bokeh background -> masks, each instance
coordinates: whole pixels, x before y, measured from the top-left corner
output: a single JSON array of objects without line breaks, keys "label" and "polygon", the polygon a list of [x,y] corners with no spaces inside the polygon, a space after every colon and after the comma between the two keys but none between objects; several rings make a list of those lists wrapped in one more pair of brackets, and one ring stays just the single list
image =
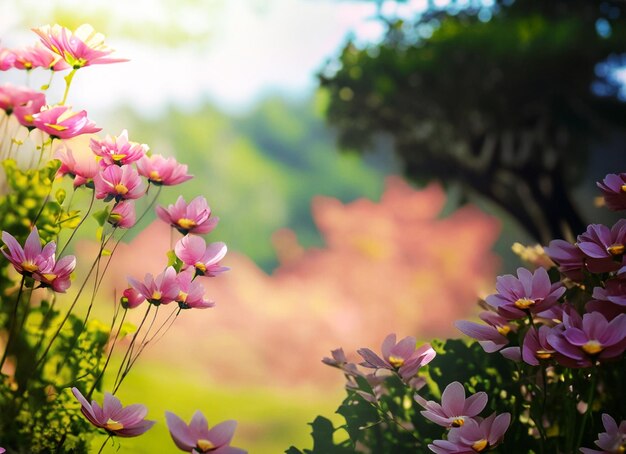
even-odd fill
[{"label": "bokeh background", "polygon": [[[510,251],[514,240],[530,245],[556,238],[572,239],[589,222],[613,222],[598,206],[594,185],[606,173],[626,170],[625,9],[623,2],[562,0],[423,1],[261,0],[50,0],[3,0],[0,4],[0,40],[7,47],[34,43],[31,27],[56,22],[72,28],[87,22],[106,35],[108,43],[131,62],[81,69],[74,82],[69,102],[87,112],[110,135],[128,129],[131,140],[149,144],[152,150],[188,164],[194,180],[163,192],[162,204],[203,194],[221,223],[208,239],[228,243],[228,273],[210,281],[209,294],[218,304],[213,310],[185,312],[159,342],[148,349],[118,393],[124,403],[144,402],[158,423],[148,436],[125,441],[122,448],[140,453],[174,451],[162,415],[167,409],[187,419],[199,408],[212,423],[233,418],[240,422],[233,444],[257,453],[281,452],[292,444],[310,447],[308,423],[320,412],[330,416],[342,398],[342,375],[319,362],[330,350],[342,346],[350,355],[362,345],[377,349],[386,334],[415,335],[419,340],[456,335],[452,322],[477,315],[476,300],[490,292],[496,275],[514,271],[522,262]],[[101,295],[98,315],[107,316],[114,288],[124,289],[126,276],[162,270],[172,237],[168,227],[148,216],[117,252]],[[75,252],[87,256],[94,248],[91,238],[82,238]],[[21,75],[1,74],[3,81],[23,82]]]}]

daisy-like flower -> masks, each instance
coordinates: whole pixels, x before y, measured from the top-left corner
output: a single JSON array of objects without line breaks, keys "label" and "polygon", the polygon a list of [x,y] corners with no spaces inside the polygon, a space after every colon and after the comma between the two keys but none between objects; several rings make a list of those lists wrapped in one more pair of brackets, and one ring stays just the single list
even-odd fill
[{"label": "daisy-like flower", "polygon": [[146,420],[147,408],[143,405],[139,404],[135,404],[123,407],[119,399],[107,392],[104,397],[103,405],[101,407],[94,399],[90,404],[78,389],[74,386],[72,392],[81,405],[81,411],[87,420],[96,427],[104,429],[110,436],[129,437],[133,437],[138,436],[144,433],[154,425],[156,421]]},{"label": "daisy-like flower", "polygon": [[612,228],[599,224],[593,224],[589,225],[585,233],[578,236],[577,241],[578,246],[586,256],[596,260],[598,262],[594,269],[588,264],[590,271],[595,272],[606,272],[618,270],[621,266],[623,256],[626,251],[626,219],[620,219]]},{"label": "daisy-like flower", "polygon": [[361,376],[363,375],[357,368],[356,364],[348,362],[347,358],[342,348],[337,348],[339,349],[332,350],[331,353],[332,358],[328,357],[323,357],[322,362],[326,365],[340,369],[345,373],[350,376]]},{"label": "daisy-like flower", "polygon": [[131,200],[125,200],[118,203],[112,208],[107,221],[115,227],[126,229],[132,228],[136,221],[136,214],[134,202]]},{"label": "daisy-like flower", "polygon": [[416,393],[414,397],[417,403],[426,410],[420,412],[423,416],[438,425],[448,428],[453,427],[459,427],[464,425],[466,419],[477,416],[485,407],[489,398],[485,392],[479,392],[465,399],[465,390],[463,386],[460,382],[456,381],[447,385],[441,397],[441,404],[434,401],[427,401]]},{"label": "daisy-like flower", "polygon": [[16,86],[8,83],[0,86],[0,109],[4,110],[8,116],[12,114],[16,106],[25,105],[31,101],[36,103],[41,99],[45,99],[45,95],[38,91],[26,87]]},{"label": "daisy-like flower", "polygon": [[126,278],[133,289],[153,305],[168,304],[174,301],[179,295],[179,286],[177,280],[176,270],[170,265],[166,270],[155,277],[150,273],[146,274],[143,282],[138,281],[131,277]]},{"label": "daisy-like flower", "polygon": [[145,301],[146,301],[145,297],[132,287],[129,287],[123,291],[123,294],[120,300],[122,307],[126,309],[132,309],[139,306]]},{"label": "daisy-like flower", "polygon": [[106,166],[115,165],[119,166],[132,163],[142,158],[149,148],[146,144],[141,144],[134,142],[128,140],[128,134],[127,130],[123,130],[119,136],[113,136],[107,135],[105,139],[101,141],[92,138],[90,142],[90,147],[93,152],[103,160],[100,162]]},{"label": "daisy-like flower", "polygon": [[211,216],[211,210],[204,197],[198,196],[192,200],[188,205],[180,195],[174,205],[169,205],[167,209],[157,205],[156,212],[158,217],[178,230],[181,234],[185,235],[189,233],[198,234],[204,234],[213,230],[219,221],[219,218]]},{"label": "daisy-like flower", "polygon": [[396,371],[405,380],[412,378],[418,371],[423,366],[429,363],[436,355],[430,344],[425,344],[416,350],[416,338],[409,336],[404,338],[396,343],[396,336],[393,332],[385,338],[381,346],[382,358],[367,348],[362,348],[356,351],[365,360],[360,364],[365,367],[377,369],[385,369]]},{"label": "daisy-like flower", "polygon": [[15,57],[14,67],[18,69],[29,70],[36,68],[43,68],[55,71],[61,71],[69,68],[69,66],[60,56],[41,46],[38,42],[36,45],[23,48],[14,51]]},{"label": "daisy-like flower", "polygon": [[38,279],[43,287],[48,287],[58,293],[65,293],[68,288],[70,287],[71,283],[70,277],[76,266],[76,260],[73,255],[62,257],[58,262],[56,262],[52,268],[43,272],[38,275]]},{"label": "daisy-like flower", "polygon": [[497,276],[496,289],[498,293],[488,296],[486,302],[497,310],[500,315],[510,320],[524,318],[529,313],[536,314],[551,308],[563,294],[566,290],[560,282],[551,285],[547,271],[543,268],[539,268],[533,273],[524,268],[518,268],[517,277],[511,275]]},{"label": "daisy-like flower", "polygon": [[486,353],[491,353],[500,350],[510,343],[507,336],[510,331],[515,330],[515,327],[505,318],[491,311],[484,311],[478,316],[488,325],[485,325],[463,320],[455,322],[455,326],[463,333],[477,340]]},{"label": "daisy-like flower", "polygon": [[0,46],[0,71],[5,71],[13,68],[14,63],[16,58],[15,53],[11,50],[7,48]]},{"label": "daisy-like flower", "polygon": [[195,274],[194,270],[191,267],[177,275],[176,280],[178,285],[179,291],[178,295],[175,299],[181,309],[189,309],[194,308],[203,309],[215,306],[215,302],[205,299],[204,294],[205,290],[202,284],[198,281],[194,280]]},{"label": "daisy-like flower", "polygon": [[598,450],[587,448],[580,448],[580,451],[584,454],[623,454],[626,450],[626,421],[622,420],[618,426],[615,420],[610,415],[606,414],[602,414],[602,420],[605,431],[599,434],[595,444],[602,450]]},{"label": "daisy-like flower", "polygon": [[626,210],[626,173],[621,173],[619,174],[609,174],[604,178],[602,182],[598,182],[597,185],[601,190],[603,194],[606,206],[611,210],[615,211]]},{"label": "daisy-like flower", "polygon": [[57,24],[52,26],[48,25],[32,29],[40,37],[42,44],[56,54],[62,57],[68,65],[75,69],[96,64],[105,64],[128,61],[127,59],[115,58],[108,57],[115,51],[104,44],[105,36],[95,31],[92,26],[88,24],[82,24],[74,32]]},{"label": "daisy-like flower", "polygon": [[84,110],[77,112],[72,111],[69,106],[58,106],[54,107],[44,106],[41,111],[33,116],[33,125],[38,129],[48,134],[53,138],[63,139],[67,139],[84,134],[97,132],[101,130],[95,124],[87,118],[87,112]]},{"label": "daisy-like flower", "polygon": [[187,235],[179,240],[175,246],[175,254],[184,263],[184,269],[190,268],[194,268],[196,275],[207,276],[213,277],[229,269],[218,264],[225,257],[227,250],[227,246],[222,242],[209,243],[208,247],[205,241],[202,237],[191,235]]},{"label": "daisy-like flower", "polygon": [[156,185],[165,185],[167,186],[180,184],[194,177],[191,175],[187,174],[187,165],[179,164],[173,157],[165,158],[157,153],[150,156],[143,156],[137,163],[137,167],[140,175],[144,176],[152,183]]},{"label": "daisy-like flower", "polygon": [[560,272],[567,277],[575,281],[579,282],[584,279],[584,273],[586,258],[583,252],[575,245],[563,240],[552,240],[544,250],[553,261],[557,263]]},{"label": "daisy-like flower", "polygon": [[168,428],[173,441],[180,450],[195,454],[209,453],[214,454],[245,454],[246,450],[229,446],[237,425],[237,421],[231,420],[222,422],[209,429],[208,423],[204,415],[199,411],[195,412],[189,424],[187,424],[179,417],[168,410],[165,414]]},{"label": "daisy-like flower", "polygon": [[99,167],[94,155],[91,153],[79,153],[76,158],[71,148],[65,143],[55,151],[55,158],[61,160],[61,165],[57,173],[58,176],[62,176],[67,175],[73,178],[73,187],[77,188],[84,185],[92,185],[94,176],[98,173]]},{"label": "daisy-like flower", "polygon": [[132,166],[126,165],[120,167],[113,165],[100,170],[93,178],[95,190],[95,198],[102,199],[106,202],[114,199],[117,203],[122,200],[135,199],[142,197],[145,193],[145,184],[137,172]]},{"label": "daisy-like flower", "polygon": [[497,416],[495,412],[492,415],[484,419],[480,418],[467,419],[463,425],[459,427],[453,428],[448,432],[447,440],[436,440],[431,444],[428,445],[429,449],[437,454],[469,454],[485,452],[501,443],[510,424],[511,417],[510,413],[503,413]]}]

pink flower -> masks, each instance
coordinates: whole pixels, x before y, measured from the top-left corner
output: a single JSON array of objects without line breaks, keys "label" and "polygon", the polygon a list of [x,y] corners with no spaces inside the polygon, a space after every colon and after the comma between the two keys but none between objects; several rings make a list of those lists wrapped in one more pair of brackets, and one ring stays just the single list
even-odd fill
[{"label": "pink flower", "polygon": [[383,357],[381,358],[368,348],[362,348],[356,351],[365,360],[361,365],[365,367],[377,369],[385,369],[397,371],[404,380],[410,379],[418,372],[419,368],[429,363],[436,355],[430,344],[426,344],[416,349],[416,338],[408,336],[396,343],[396,335],[392,333],[385,338],[382,344],[381,349]]},{"label": "pink flower", "polygon": [[620,314],[609,322],[602,314],[595,312],[584,314],[582,318],[575,310],[564,311],[563,323],[551,331],[547,336],[547,340],[554,349],[566,357],[574,360],[574,364],[568,367],[589,367],[596,361],[609,360],[619,357],[626,349],[626,314]]},{"label": "pink flower", "polygon": [[602,182],[598,182],[597,185],[602,191],[606,205],[611,210],[617,211],[626,209],[626,173],[621,173],[619,174],[608,174]]},{"label": "pink flower", "polygon": [[213,307],[216,304],[212,301],[204,299],[204,294],[205,290],[202,284],[196,280],[194,280],[195,274],[194,270],[191,267],[177,275],[176,280],[179,290],[178,296],[175,299],[181,309],[187,309],[196,308],[201,309]]},{"label": "pink flower", "polygon": [[549,246],[544,248],[544,250],[552,260],[558,264],[558,268],[561,273],[572,280],[580,282],[584,279],[585,259],[586,258],[583,252],[575,245],[563,240],[554,240],[549,243]]},{"label": "pink flower", "polygon": [[463,425],[459,427],[453,428],[448,432],[447,440],[436,440],[431,444],[428,445],[429,449],[437,454],[469,454],[485,452],[500,444],[510,424],[511,417],[510,413],[504,413],[497,416],[495,413],[485,419],[481,418],[467,419]]},{"label": "pink flower", "polygon": [[621,266],[622,258],[626,249],[626,219],[620,219],[611,229],[601,224],[590,224],[585,232],[577,237],[578,246],[586,256],[596,260],[598,262],[595,267],[589,266],[590,271],[595,272],[608,272],[618,270]]},{"label": "pink flower", "polygon": [[332,358],[325,357],[321,360],[324,364],[341,369],[345,374],[352,376],[362,376],[363,374],[358,370],[356,365],[352,363],[349,363],[344,352],[342,348],[337,348],[339,349],[332,350],[331,353]]},{"label": "pink flower", "polygon": [[90,142],[90,147],[95,154],[102,158],[102,162],[107,166],[112,165],[122,165],[129,164],[138,160],[143,157],[148,150],[148,145],[128,141],[128,130],[123,130],[119,136],[111,136],[107,135],[105,139],[101,141],[92,138]]},{"label": "pink flower", "polygon": [[446,428],[463,426],[466,419],[476,416],[485,408],[488,398],[486,392],[479,392],[465,399],[465,390],[463,386],[460,382],[456,381],[447,385],[441,397],[441,404],[431,401],[427,401],[416,393],[414,397],[417,403],[427,410],[420,412],[424,417],[437,424]]},{"label": "pink flower", "polygon": [[600,433],[595,443],[602,450],[598,450],[586,448],[580,448],[580,451],[584,454],[623,454],[626,447],[626,421],[622,420],[618,428],[616,421],[610,416],[610,415],[606,414],[602,414],[602,421],[604,426],[605,432]]},{"label": "pink flower", "polygon": [[81,411],[88,421],[96,427],[104,429],[110,436],[129,437],[133,437],[141,435],[151,428],[155,423],[155,421],[144,419],[147,414],[147,410],[145,406],[140,404],[135,404],[123,407],[119,400],[110,393],[105,393],[103,405],[101,407],[94,399],[90,404],[76,387],[72,387],[72,392],[81,405]]},{"label": "pink flower", "polygon": [[166,270],[155,277],[149,273],[146,274],[143,282],[140,282],[128,276],[128,281],[132,288],[133,288],[150,303],[155,305],[168,304],[174,301],[179,295],[179,286],[176,277],[176,272],[174,268],[169,266]]},{"label": "pink flower", "polygon": [[95,123],[91,121],[87,118],[87,112],[83,110],[79,112],[73,112],[69,106],[62,106],[50,107],[44,106],[41,111],[33,116],[33,125],[40,130],[49,134],[52,138],[67,139],[83,134],[99,132],[101,128],[96,127]]},{"label": "pink flower", "polygon": [[[0,87],[0,109],[4,110],[9,115],[13,112],[16,107],[25,107],[29,105],[35,106],[40,104],[43,100],[45,104],[45,96],[40,92],[25,87],[17,86],[10,84],[5,84]],[[38,107],[42,108],[43,104]]]},{"label": "pink flower", "polygon": [[43,45],[55,53],[61,56],[72,68],[76,69],[95,64],[105,64],[128,61],[127,59],[113,58],[107,56],[115,51],[104,44],[104,35],[96,32],[93,27],[87,24],[80,25],[74,32],[64,27],[56,24],[54,26],[46,25],[38,28],[32,29],[40,38]]},{"label": "pink flower", "polygon": [[499,314],[508,319],[517,319],[526,317],[528,313],[536,314],[551,308],[566,290],[560,282],[551,285],[547,271],[543,268],[539,268],[533,273],[523,268],[518,268],[518,278],[511,275],[498,276],[496,286],[497,293],[486,297],[486,303],[498,310]]},{"label": "pink flower", "polygon": [[39,274],[39,279],[43,287],[50,287],[54,292],[63,293],[71,286],[70,276],[76,265],[76,261],[75,257],[70,255],[62,258],[57,262],[54,265],[51,269]]},{"label": "pink flower", "polygon": [[120,301],[122,305],[125,309],[132,309],[139,306],[145,301],[146,301],[145,297],[132,287],[124,289],[122,297]]},{"label": "pink flower", "polygon": [[100,170],[93,178],[95,189],[95,197],[98,199],[103,199],[107,202],[114,199],[117,203],[122,200],[135,199],[142,197],[145,193],[145,186],[144,182],[132,166],[126,165],[120,167],[113,165]]},{"label": "pink flower", "polygon": [[35,46],[31,46],[20,49],[14,51],[15,57],[14,67],[18,69],[29,70],[36,68],[43,68],[55,71],[61,71],[69,68],[69,65],[58,55],[43,47],[38,42]]},{"label": "pink flower", "polygon": [[12,68],[14,64],[15,60],[15,54],[12,50],[0,46],[0,71],[5,71]]},{"label": "pink flower", "polygon": [[455,326],[463,333],[477,340],[486,353],[491,353],[497,351],[506,346],[509,342],[507,335],[511,330],[515,330],[514,326],[510,324],[507,319],[491,311],[484,311],[478,316],[488,324],[484,325],[463,320],[455,322]]},{"label": "pink flower", "polygon": [[229,446],[233,436],[237,423],[233,420],[223,422],[209,429],[208,422],[204,416],[200,411],[196,411],[188,425],[179,417],[172,412],[165,412],[167,425],[171,436],[178,449],[195,454],[207,453],[218,454],[246,454],[245,450]]},{"label": "pink flower", "polygon": [[73,186],[76,188],[84,185],[88,186],[93,183],[93,178],[98,172],[99,168],[95,157],[92,153],[86,154],[79,154],[77,159],[74,155],[72,149],[65,143],[55,151],[55,158],[61,160],[61,165],[57,173],[60,176],[68,175],[73,178]]},{"label": "pink flower", "polygon": [[227,249],[226,245],[222,242],[217,242],[207,245],[205,241],[202,237],[191,235],[187,235],[179,240],[175,246],[175,254],[184,264],[185,269],[192,267],[195,269],[196,275],[208,276],[213,277],[220,273],[228,270],[230,268],[220,266],[219,262],[226,255]]},{"label": "pink flower", "polygon": [[108,222],[115,227],[126,229],[132,228],[136,221],[136,214],[134,202],[130,200],[124,200],[115,204],[110,213],[108,218]]},{"label": "pink flower", "polygon": [[41,243],[37,228],[35,226],[26,240],[23,248],[12,235],[4,231],[2,233],[2,240],[9,252],[2,248],[2,252],[7,259],[11,262],[17,272],[23,275],[30,276],[36,275],[42,272],[46,272],[50,270],[54,267],[56,246],[55,242],[50,242],[42,249]]},{"label": "pink flower", "polygon": [[179,164],[173,157],[165,158],[157,153],[150,156],[143,156],[137,163],[139,174],[149,179],[149,181],[156,185],[176,185],[187,181],[194,177],[187,174],[187,165]]},{"label": "pink flower", "polygon": [[156,212],[159,218],[171,225],[184,235],[189,233],[200,234],[204,234],[209,232],[214,229],[218,222],[219,218],[211,216],[211,210],[208,205],[205,198],[201,196],[195,198],[187,205],[182,196],[179,196],[174,205],[169,205],[167,209],[160,206],[156,207]]}]

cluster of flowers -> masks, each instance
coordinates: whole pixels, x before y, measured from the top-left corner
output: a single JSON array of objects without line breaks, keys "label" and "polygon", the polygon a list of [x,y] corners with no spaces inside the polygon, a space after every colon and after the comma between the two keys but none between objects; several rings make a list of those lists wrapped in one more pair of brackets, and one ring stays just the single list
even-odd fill
[{"label": "cluster of flowers", "polygon": [[[61,164],[57,175],[71,177],[74,189],[83,188],[91,192],[92,198],[105,202],[104,218],[113,228],[108,238],[102,237],[102,248],[118,229],[129,229],[137,223],[135,201],[147,195],[151,186],[173,186],[191,179],[186,166],[173,159],[150,153],[147,145],[130,141],[126,129],[119,136],[91,137],[88,149],[73,149],[68,139],[101,131],[87,116],[87,111],[75,112],[65,103],[73,76],[78,69],[92,65],[127,61],[109,56],[114,51],[103,42],[105,37],[86,24],[73,31],[58,25],[33,28],[41,43],[21,49],[0,48],[0,70],[16,69],[30,71],[35,68],[49,69],[53,72],[67,70],[65,95],[59,104],[49,105],[43,92],[24,87],[7,84],[0,86],[0,109],[4,110],[5,134],[13,134],[6,124],[13,121],[25,129],[27,136],[36,131],[41,142],[41,155],[47,145]],[[142,282],[129,277],[129,286],[121,300],[123,309],[132,309],[146,301],[155,307],[176,301],[181,309],[213,307],[214,303],[204,297],[204,287],[195,278],[202,276],[213,277],[228,269],[219,264],[227,252],[226,244],[219,242],[207,244],[199,235],[209,233],[219,222],[203,197],[199,196],[187,204],[181,196],[172,206],[157,208],[157,216],[184,235],[175,245],[176,261],[155,277],[148,273]],[[69,255],[57,260],[55,240],[43,245],[34,220],[30,220],[33,229],[23,246],[8,232],[2,231],[2,253],[22,277],[22,288],[30,277],[40,287],[59,293],[65,292],[71,286],[71,275],[76,265],[76,257]],[[145,419],[148,410],[140,404],[123,407],[117,398],[106,392],[102,407],[94,401],[90,403],[76,387],[71,390],[81,405],[81,412],[94,427],[102,429],[111,437],[131,437],[141,435],[156,423]],[[181,450],[196,453],[208,452],[238,454],[246,451],[229,446],[236,425],[236,421],[227,421],[210,428],[204,416],[198,411],[187,426],[177,415],[167,412],[166,419],[173,441]],[[119,369],[125,368],[115,388],[114,393],[138,356],[131,357],[136,334]],[[1,367],[7,355],[16,323],[13,319]],[[91,396],[101,374],[87,396]],[[147,208],[151,207],[159,192]],[[13,135],[12,142],[19,144]]]}]

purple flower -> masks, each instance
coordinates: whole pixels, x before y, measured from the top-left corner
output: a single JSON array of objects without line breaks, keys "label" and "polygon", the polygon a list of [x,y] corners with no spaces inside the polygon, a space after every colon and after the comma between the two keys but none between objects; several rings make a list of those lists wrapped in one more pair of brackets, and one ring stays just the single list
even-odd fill
[{"label": "purple flower", "polygon": [[455,325],[461,332],[477,340],[486,353],[491,353],[497,351],[506,346],[509,342],[506,336],[511,330],[515,330],[514,326],[509,323],[507,319],[493,312],[488,311],[484,311],[478,316],[489,325],[484,325],[463,320],[455,322]]},{"label": "purple flower", "polygon": [[198,234],[204,234],[209,232],[214,229],[217,224],[219,219],[211,216],[211,210],[208,205],[205,198],[201,196],[195,197],[188,205],[180,195],[174,205],[169,205],[167,209],[160,206],[156,207],[156,212],[159,218],[171,225],[184,235],[189,233]]},{"label": "purple flower", "polygon": [[130,285],[142,296],[150,303],[155,305],[168,304],[174,301],[179,296],[179,286],[177,280],[176,270],[170,265],[166,270],[155,277],[150,273],[146,274],[143,282],[140,282],[131,277],[127,278]]},{"label": "purple flower", "polygon": [[597,185],[602,191],[606,205],[610,210],[617,211],[626,209],[626,173],[621,173],[619,174],[608,174],[602,182],[597,182]]},{"label": "purple flower", "polygon": [[46,270],[38,275],[38,279],[43,287],[49,287],[54,291],[60,293],[65,293],[68,288],[70,287],[71,283],[70,277],[76,265],[76,260],[74,256],[70,255],[62,258],[57,262],[54,265],[51,270]]},{"label": "purple flower", "polygon": [[137,199],[141,197],[145,194],[145,186],[144,182],[133,167],[126,165],[120,167],[116,165],[111,165],[99,171],[93,178],[95,189],[95,197],[107,201],[114,200],[118,202],[122,200],[133,199]]},{"label": "purple flower", "polygon": [[357,349],[357,353],[363,357],[364,361],[361,365],[365,367],[377,369],[386,369],[398,372],[404,380],[408,380],[414,376],[421,367],[429,363],[436,355],[430,344],[426,344],[416,349],[416,339],[413,337],[406,337],[396,343],[396,335],[393,333],[387,336],[383,341],[381,349],[383,357],[381,358],[368,348]]},{"label": "purple flower", "polygon": [[187,235],[179,240],[175,246],[175,254],[184,264],[185,269],[190,267],[194,268],[197,275],[213,277],[229,269],[220,265],[219,262],[223,259],[227,252],[227,246],[222,242],[217,242],[207,245],[204,239],[198,236],[191,235]]},{"label": "purple flower", "polygon": [[[555,349],[548,343],[547,336],[552,331],[550,327],[543,325],[538,328],[538,330],[532,328],[528,330],[523,340],[522,355],[522,360],[528,364],[536,366],[540,364],[541,361],[546,361],[554,358],[557,353]],[[559,363],[563,364],[560,360]]]},{"label": "purple flower", "polygon": [[133,437],[141,435],[152,427],[155,423],[155,421],[145,419],[147,412],[147,408],[143,405],[139,404],[135,404],[123,407],[119,400],[110,393],[105,393],[104,400],[102,407],[94,400],[90,404],[76,387],[72,387],[72,392],[81,405],[81,411],[90,423],[97,427],[102,428],[108,432],[111,436],[128,437]]},{"label": "purple flower", "polygon": [[494,412],[492,415],[484,419],[480,418],[467,419],[462,426],[453,428],[448,433],[447,440],[436,440],[431,444],[428,445],[429,449],[437,454],[472,454],[487,451],[501,443],[502,439],[510,424],[511,417],[510,413],[504,413],[497,416]]},{"label": "purple flower", "polygon": [[456,381],[447,385],[441,397],[441,404],[431,401],[427,401],[416,393],[414,397],[417,403],[427,410],[420,412],[424,417],[437,424],[446,428],[462,426],[466,419],[476,416],[485,408],[488,398],[486,392],[479,392],[465,399],[465,390],[463,386],[460,382]]},{"label": "purple flower", "polygon": [[332,358],[325,357],[321,360],[324,364],[341,369],[345,374],[353,376],[362,376],[363,374],[358,370],[356,365],[348,362],[347,358],[342,348],[339,348],[331,351]]},{"label": "purple flower", "polygon": [[547,340],[554,349],[566,357],[575,361],[575,366],[569,367],[589,367],[597,360],[608,360],[620,356],[626,349],[626,314],[621,314],[609,322],[602,314],[595,312],[584,314],[582,318],[575,310],[564,311],[563,323],[548,334]]},{"label": "purple flower", "polygon": [[151,157],[145,156],[137,162],[137,167],[140,174],[149,179],[149,181],[156,185],[164,185],[168,186],[180,184],[194,177],[191,175],[187,174],[187,165],[179,164],[173,157],[165,158],[158,154],[153,154]]},{"label": "purple flower", "polygon": [[566,290],[560,282],[551,284],[547,271],[543,268],[539,268],[533,273],[524,268],[517,268],[518,279],[512,275],[506,275],[497,277],[496,289],[499,293],[491,295],[486,298],[486,303],[497,309],[498,313],[508,319],[517,319],[525,317],[530,313],[536,314],[551,308]]},{"label": "purple flower", "polygon": [[610,229],[606,226],[599,224],[593,224],[589,225],[585,233],[578,236],[577,241],[578,246],[586,256],[596,260],[597,261],[588,263],[588,267],[593,273],[615,271],[621,267],[621,261],[626,248],[626,219],[621,219]]},{"label": "purple flower", "polygon": [[598,450],[586,448],[580,448],[580,451],[584,454],[623,454],[626,447],[626,421],[621,421],[618,428],[616,421],[609,415],[605,413],[606,414],[602,414],[602,421],[604,426],[605,432],[600,433],[595,443],[602,450]]},{"label": "purple flower", "polygon": [[584,253],[575,245],[563,240],[554,240],[549,243],[549,246],[544,248],[544,250],[548,255],[558,266],[559,271],[564,275],[572,280],[580,282],[584,279],[585,259]]},{"label": "purple flower", "polygon": [[180,450],[194,454],[208,453],[217,454],[246,454],[245,450],[229,446],[233,436],[237,423],[236,421],[232,420],[225,421],[209,429],[208,423],[205,417],[200,411],[196,411],[188,425],[179,417],[173,413],[166,411],[165,415],[168,428],[173,441]]}]

